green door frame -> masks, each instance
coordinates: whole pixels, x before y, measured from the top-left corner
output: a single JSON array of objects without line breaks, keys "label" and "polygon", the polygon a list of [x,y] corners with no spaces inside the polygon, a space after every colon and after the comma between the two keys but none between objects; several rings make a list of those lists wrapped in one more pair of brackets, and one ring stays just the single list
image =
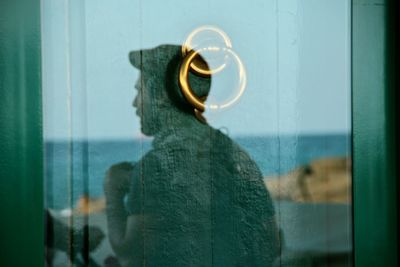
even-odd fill
[{"label": "green door frame", "polygon": [[0,0],[0,97],[1,101],[0,110],[0,217],[0,266],[4,267],[33,266],[43,266],[44,248],[43,195],[42,116],[40,32],[40,0]]},{"label": "green door frame", "polygon": [[395,113],[396,89],[397,80],[395,72],[396,62],[394,31],[396,18],[395,1],[385,0],[353,0],[352,11],[352,83],[353,159],[354,243],[355,266],[397,266],[398,260],[397,254],[398,244],[398,215],[397,196],[398,186],[397,179],[398,171],[396,165],[399,148],[396,138],[397,134]]},{"label": "green door frame", "polygon": [[[389,0],[354,0],[352,6],[352,59],[353,125],[353,181],[355,266],[397,266],[398,231],[397,226],[397,170],[395,165],[398,149],[396,135],[394,104],[396,94],[395,89],[394,34],[394,8],[390,8]],[[0,266],[44,266],[43,172],[42,107],[41,82],[40,12],[40,0],[1,0],[0,5],[0,94],[1,103],[0,122],[0,215]]]}]

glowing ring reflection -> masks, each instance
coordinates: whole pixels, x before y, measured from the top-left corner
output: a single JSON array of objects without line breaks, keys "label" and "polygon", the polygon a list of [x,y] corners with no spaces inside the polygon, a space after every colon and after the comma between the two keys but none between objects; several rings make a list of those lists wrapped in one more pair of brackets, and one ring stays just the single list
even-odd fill
[{"label": "glowing ring reflection", "polygon": [[[196,35],[202,32],[206,31],[210,31],[218,33],[222,38],[225,44],[225,47],[230,49],[232,48],[232,44],[230,39],[226,33],[217,27],[206,25],[207,26],[202,26],[192,31],[187,37],[185,42],[182,46],[182,54],[184,58],[191,50],[214,51],[219,51],[220,49],[219,47],[211,46],[204,48],[198,48],[193,46],[193,40]],[[217,73],[221,71],[226,67],[226,62],[217,67],[213,69],[208,69],[201,60],[194,59],[190,65],[191,70],[200,75],[207,76]]]},{"label": "glowing ring reflection", "polygon": [[217,104],[205,105],[203,100],[194,93],[189,83],[188,76],[189,70],[192,62],[199,54],[202,49],[198,51],[193,50],[188,53],[183,59],[179,72],[179,85],[183,95],[190,104],[197,110],[201,112],[204,112],[206,108],[212,109],[213,110],[226,108],[232,105],[239,100],[243,93],[245,89],[247,80],[246,75],[245,69],[242,62],[238,56],[235,52],[228,48],[222,48],[223,52],[226,53],[233,58],[236,62],[238,67],[239,73],[239,88],[238,93],[236,96],[221,104]]}]

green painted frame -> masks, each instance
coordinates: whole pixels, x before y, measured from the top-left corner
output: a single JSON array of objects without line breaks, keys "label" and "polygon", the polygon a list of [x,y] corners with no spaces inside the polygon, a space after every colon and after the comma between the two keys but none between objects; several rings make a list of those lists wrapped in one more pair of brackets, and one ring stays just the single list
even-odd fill
[{"label": "green painted frame", "polygon": [[[355,266],[397,266],[398,232],[397,193],[398,187],[396,162],[398,150],[396,135],[394,104],[397,94],[395,90],[395,69],[396,63],[394,37],[394,12],[390,0],[354,0],[352,7],[352,80],[353,102],[354,220]],[[43,173],[42,108],[41,85],[40,27],[40,0],[25,1],[21,0],[2,0],[0,4],[0,98],[2,102],[0,106],[0,203],[2,218],[0,222],[0,266],[44,266]]]},{"label": "green painted frame", "polygon": [[396,63],[394,32],[395,14],[395,1],[385,0],[354,0],[352,7],[352,95],[353,149],[353,196],[354,204],[353,208],[354,224],[354,252],[355,266],[398,266],[398,226],[397,171],[396,167],[398,148],[396,137],[397,132],[395,119],[396,83],[395,69]]},{"label": "green painted frame", "polygon": [[40,0],[1,0],[0,5],[0,95],[1,102],[0,109],[0,210],[1,217],[0,224],[0,266],[44,266],[44,237],[43,192],[42,119],[40,31]]}]

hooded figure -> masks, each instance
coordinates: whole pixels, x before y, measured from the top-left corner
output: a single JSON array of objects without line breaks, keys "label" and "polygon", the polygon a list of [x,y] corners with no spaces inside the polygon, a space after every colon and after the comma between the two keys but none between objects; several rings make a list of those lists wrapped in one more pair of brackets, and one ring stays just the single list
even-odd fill
[{"label": "hooded figure", "polygon": [[[135,87],[138,92],[133,104],[140,119],[142,132],[146,135],[154,137],[151,150],[136,164],[122,163],[112,166],[107,173],[105,181],[105,192],[107,203],[108,232],[111,245],[119,261],[122,266],[247,266],[271,266],[279,251],[278,229],[275,221],[273,205],[262,179],[261,172],[255,163],[241,147],[223,133],[198,120],[195,116],[192,108],[186,101],[180,92],[178,81],[179,66],[182,60],[181,46],[163,45],[152,49],[131,52],[129,56],[131,64],[140,70],[141,74]],[[197,96],[206,96],[210,89],[211,79],[189,74],[189,81]]]}]

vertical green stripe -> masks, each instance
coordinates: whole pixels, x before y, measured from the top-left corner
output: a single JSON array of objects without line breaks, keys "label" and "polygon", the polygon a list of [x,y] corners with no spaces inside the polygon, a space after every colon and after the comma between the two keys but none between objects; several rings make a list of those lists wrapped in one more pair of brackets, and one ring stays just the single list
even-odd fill
[{"label": "vertical green stripe", "polygon": [[44,257],[43,204],[42,148],[41,77],[40,68],[41,64],[40,49],[40,1],[1,0],[0,6],[0,116],[0,266],[44,266],[43,255]]},{"label": "vertical green stripe", "polygon": [[356,266],[397,266],[397,179],[395,171],[395,156],[397,152],[394,143],[394,110],[392,104],[395,100],[390,97],[393,87],[390,74],[392,66],[388,63],[393,56],[389,51],[390,42],[386,42],[392,33],[388,31],[387,0],[354,0],[352,16],[352,64],[353,112],[354,186],[354,227],[355,261]]}]

